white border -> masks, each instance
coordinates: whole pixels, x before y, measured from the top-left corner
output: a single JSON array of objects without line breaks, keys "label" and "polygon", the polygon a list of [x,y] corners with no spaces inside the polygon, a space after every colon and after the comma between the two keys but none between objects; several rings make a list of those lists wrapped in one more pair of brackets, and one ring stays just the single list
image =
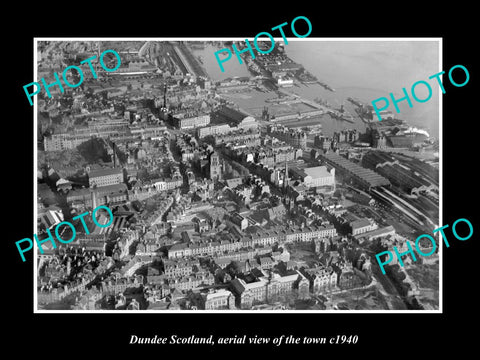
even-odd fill
[{"label": "white border", "polygon": [[[439,250],[439,310],[433,310],[38,310],[37,292],[38,252],[34,245],[34,291],[34,314],[49,314],[65,313],[70,314],[83,314],[87,313],[100,314],[186,314],[245,314],[249,313],[258,314],[264,313],[271,314],[357,314],[361,313],[372,314],[382,313],[387,314],[439,314],[443,313],[443,244]],[[44,41],[193,41],[243,41],[247,39],[251,42],[255,37],[208,37],[204,38],[186,37],[182,38],[174,37],[101,37],[97,38],[87,37],[47,37],[47,38],[33,38],[34,65],[34,81],[38,82],[37,63],[37,41]],[[443,37],[410,38],[406,37],[343,38],[329,38],[307,37],[305,38],[287,38],[288,42],[293,41],[418,41],[437,41],[439,45],[439,72],[442,72],[443,62]],[[438,90],[439,96],[439,221],[439,226],[443,226],[443,117],[443,112],[442,108],[443,100],[442,92]],[[37,228],[37,149],[37,101],[34,101],[34,170],[33,174],[34,188],[34,232]],[[281,37],[274,37],[274,40],[283,41]],[[259,39],[269,39],[266,37],[259,37]]]}]

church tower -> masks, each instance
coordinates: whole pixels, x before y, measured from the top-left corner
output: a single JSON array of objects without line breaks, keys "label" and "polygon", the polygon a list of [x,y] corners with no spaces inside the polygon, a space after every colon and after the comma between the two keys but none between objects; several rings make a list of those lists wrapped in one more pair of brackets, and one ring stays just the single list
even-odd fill
[{"label": "church tower", "polygon": [[282,189],[283,195],[283,201],[287,208],[290,212],[293,208],[294,203],[288,195],[287,193],[288,191],[289,176],[288,175],[288,164],[286,158],[285,161],[285,173],[283,179]]},{"label": "church tower", "polygon": [[219,155],[215,152],[213,152],[210,156],[209,167],[209,171],[210,179],[215,180],[221,180],[222,178],[222,168]]},{"label": "church tower", "polygon": [[287,192],[288,180],[288,165],[286,157],[285,159],[285,173],[283,179],[283,185],[283,192],[285,196]]}]

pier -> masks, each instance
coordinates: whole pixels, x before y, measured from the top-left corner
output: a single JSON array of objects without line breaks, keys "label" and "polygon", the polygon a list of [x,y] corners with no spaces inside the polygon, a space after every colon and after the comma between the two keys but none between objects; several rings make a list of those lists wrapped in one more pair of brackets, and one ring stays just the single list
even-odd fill
[{"label": "pier", "polygon": [[299,101],[304,103],[318,110],[321,110],[326,113],[333,114],[335,117],[342,118],[343,120],[342,113],[337,110],[328,107],[307,99],[302,98],[298,95],[293,93],[290,93],[282,89],[278,89],[278,91],[286,95],[287,96],[293,97],[296,99],[293,101]]}]

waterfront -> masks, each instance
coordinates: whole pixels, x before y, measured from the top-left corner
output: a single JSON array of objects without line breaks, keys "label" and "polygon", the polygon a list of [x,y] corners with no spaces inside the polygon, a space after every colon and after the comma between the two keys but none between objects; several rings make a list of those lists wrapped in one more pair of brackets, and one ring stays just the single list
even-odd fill
[{"label": "waterfront", "polygon": [[[373,310],[438,309],[438,264],[410,274],[404,283],[399,266],[389,265],[387,275],[382,274],[372,257],[384,248],[405,250],[405,240],[429,232],[439,217],[439,170],[433,165],[381,149],[367,150],[358,131],[337,132],[331,139],[317,138],[316,148],[334,150],[327,153],[309,151],[320,123],[324,134],[331,137],[332,131],[366,126],[360,119],[348,116],[355,101],[347,103],[338,89],[341,84],[318,76],[318,81],[280,52],[260,60],[258,66],[273,78],[239,78],[210,84],[200,63],[211,69],[218,65],[199,55],[197,64],[187,46],[209,52],[219,45],[173,43],[141,44],[137,46],[155,57],[156,69],[145,62],[133,47],[121,70],[129,76],[113,77],[100,73],[97,82],[109,83],[104,91],[91,92],[89,86],[73,94],[57,94],[50,100],[38,99],[39,141],[37,151],[38,233],[70,223],[80,236],[68,246],[45,249],[37,268],[37,303],[42,311],[69,310],[159,311],[288,309],[293,310]],[[112,227],[101,234],[85,231],[97,224],[73,222],[79,214],[96,207],[98,201],[111,209]],[[84,50],[61,41],[48,47],[40,68],[51,71]],[[239,112],[233,102],[254,114],[257,121]],[[275,81],[292,87],[278,89],[270,84]],[[297,83],[283,80],[294,72]],[[309,132],[284,128],[311,127]],[[126,54],[121,43],[112,49]],[[283,125],[264,129],[265,125],[279,122]],[[417,275],[429,272],[417,285]],[[247,69],[232,61],[240,73]],[[148,65],[150,73],[139,71]]]},{"label": "waterfront", "polygon": [[[237,76],[242,77],[247,76],[245,77],[251,76],[247,69],[244,63],[241,65],[233,54],[232,57],[229,61],[224,62],[223,65],[225,71],[222,72],[216,59],[214,53],[221,49],[211,44],[206,44],[203,49],[199,48],[192,51],[193,54],[198,57],[199,55],[202,57],[203,65],[210,78],[214,81],[220,81],[232,77]],[[223,52],[218,55],[222,60],[226,57],[227,52]]]},{"label": "waterfront", "polygon": [[[327,115],[318,118],[326,135],[330,136],[333,132],[349,128],[365,131],[365,124],[359,119],[354,110],[354,106],[346,99],[350,96],[370,105],[372,100],[387,96],[391,91],[400,99],[402,86],[409,89],[415,81],[425,79],[438,72],[438,43],[434,41],[294,41],[293,38],[285,48],[287,55],[293,60],[303,66],[320,80],[334,88],[335,92],[328,91],[319,84],[300,84],[284,89],[309,100],[320,99],[327,101],[329,105],[338,110],[342,105],[354,117],[354,123],[336,120]],[[426,129],[430,135],[438,138],[439,126],[439,94],[438,87],[432,86],[433,94],[429,101],[421,104],[413,101],[413,107],[409,108],[406,102],[399,103],[401,113],[396,115],[413,126]],[[213,53],[219,48],[207,44],[204,49],[196,49],[193,54],[202,56],[205,68],[212,80],[217,81],[236,76],[250,76],[245,64],[240,64],[233,55],[230,61],[223,63],[226,71],[222,73]],[[264,100],[277,97],[274,92],[266,93],[253,90],[247,93],[232,93],[227,96],[244,109],[256,115],[266,104]],[[424,95],[419,93],[420,98]]]},{"label": "waterfront", "polygon": [[[291,59],[303,66],[320,80],[324,81],[335,89],[335,93],[324,91],[323,94],[328,102],[330,97],[340,102],[350,96],[369,104],[378,97],[387,97],[390,91],[400,99],[402,86],[409,90],[411,85],[418,80],[428,80],[428,77],[439,72],[439,65],[438,42],[434,41],[291,41],[285,48],[286,52]],[[398,116],[414,126],[426,128],[430,135],[438,138],[439,124],[439,88],[432,82],[433,95],[429,101],[421,104],[413,100],[413,107],[409,108],[405,101],[399,104],[401,112]],[[310,99],[317,90],[309,87],[300,94]]]}]

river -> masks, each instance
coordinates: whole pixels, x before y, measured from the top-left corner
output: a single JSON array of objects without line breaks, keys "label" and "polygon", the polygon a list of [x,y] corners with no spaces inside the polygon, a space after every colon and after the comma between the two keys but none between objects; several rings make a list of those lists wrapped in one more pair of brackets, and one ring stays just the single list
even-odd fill
[{"label": "river", "polygon": [[[367,104],[380,97],[388,97],[391,91],[397,99],[403,97],[402,88],[405,87],[409,93],[413,83],[419,80],[424,80],[430,83],[434,93],[430,100],[424,103],[418,103],[412,98],[412,109],[405,100],[399,103],[401,113],[395,115],[413,126],[426,129],[430,135],[438,138],[439,126],[439,88],[435,80],[429,80],[428,77],[439,72],[439,47],[437,41],[389,40],[375,41],[369,40],[351,41],[331,40],[326,41],[298,39],[290,39],[285,49],[288,56],[322,81],[334,88],[335,92],[328,91],[319,85],[300,85],[286,89],[308,99],[323,98],[336,108],[343,104],[347,110],[354,114],[353,107],[345,98],[354,97]],[[211,78],[216,81],[235,76],[250,76],[245,64],[240,64],[234,56],[224,64],[225,72],[221,71],[214,55],[218,48],[208,44],[203,50],[195,50],[195,55],[202,55],[205,69]],[[327,118],[322,120],[323,129],[327,135],[344,128],[355,128],[364,131],[365,125],[359,120],[352,124]],[[247,98],[251,108],[263,108],[264,95],[259,97],[254,95]],[[425,98],[427,93],[424,87],[421,85],[416,88],[416,97]],[[244,100],[238,104],[245,106]],[[390,108],[396,113],[392,103]]]}]

